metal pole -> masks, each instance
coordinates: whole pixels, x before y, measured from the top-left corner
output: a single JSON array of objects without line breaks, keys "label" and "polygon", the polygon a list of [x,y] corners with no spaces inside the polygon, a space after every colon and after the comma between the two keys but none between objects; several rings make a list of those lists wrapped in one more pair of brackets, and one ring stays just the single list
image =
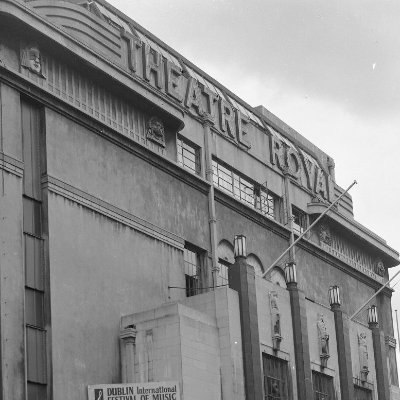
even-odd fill
[{"label": "metal pole", "polygon": [[368,303],[384,289],[396,276],[400,274],[400,269],[396,274],[383,285],[382,286],[379,290],[370,297],[355,313],[350,317],[350,322]]},{"label": "metal pole", "polygon": [[330,211],[333,206],[356,184],[357,184],[357,181],[355,180],[327,209],[310,225],[306,231],[305,231],[278,257],[267,270],[263,273],[262,278],[264,278],[268,274],[270,270],[274,268],[279,261],[283,258],[285,254],[289,251],[308,233],[325,214],[329,211]]}]

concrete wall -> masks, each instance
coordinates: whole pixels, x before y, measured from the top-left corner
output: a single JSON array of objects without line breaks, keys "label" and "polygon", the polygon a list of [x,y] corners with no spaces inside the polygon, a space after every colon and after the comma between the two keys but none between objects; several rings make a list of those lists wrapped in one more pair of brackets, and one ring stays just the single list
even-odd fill
[{"label": "concrete wall", "polygon": [[208,209],[207,196],[190,186],[163,171],[161,168],[149,163],[72,121],[48,109],[46,115],[48,166],[48,174],[53,177],[140,218],[168,231],[180,236],[203,249],[209,249],[208,228]]},{"label": "concrete wall", "polygon": [[[185,287],[182,251],[79,205],[58,195],[49,194],[49,237],[51,304],[52,322],[54,393],[61,393],[71,399],[81,398],[86,384],[106,382],[120,382],[119,353],[118,347],[119,319],[121,315],[154,307],[168,300],[168,285]],[[184,297],[184,291],[174,291],[171,296]]]},{"label": "concrete wall", "polygon": [[[240,322],[237,293],[227,288],[221,288],[216,291],[188,298],[182,303],[167,303],[155,309],[122,317],[121,327],[134,324],[137,330],[135,355],[135,377],[137,382],[176,380],[181,381],[182,393],[184,400],[223,399],[244,400],[244,390],[240,327]],[[151,356],[153,373],[151,379],[148,373],[150,357],[146,338],[150,333],[152,337],[152,347]]]}]

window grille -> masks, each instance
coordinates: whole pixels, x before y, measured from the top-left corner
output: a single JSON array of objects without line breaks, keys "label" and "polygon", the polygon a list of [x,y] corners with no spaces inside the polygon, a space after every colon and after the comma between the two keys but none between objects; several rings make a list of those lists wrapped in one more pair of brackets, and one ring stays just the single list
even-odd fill
[{"label": "window grille", "polygon": [[292,207],[293,226],[293,230],[295,234],[300,235],[306,230],[306,214],[294,207]]},{"label": "window grille", "polygon": [[221,164],[215,160],[213,160],[213,182],[215,186],[220,188],[242,201],[263,213],[265,215],[273,219],[278,219],[277,214],[276,205],[278,201],[278,198],[259,185],[253,184],[248,180]]},{"label": "window grille", "polygon": [[263,354],[263,361],[264,383],[264,400],[289,400],[288,377],[288,368],[287,361],[278,358],[267,354]]},{"label": "window grille", "polygon": [[177,158],[178,164],[187,169],[197,174],[200,174],[201,168],[200,157],[200,153],[199,149],[194,146],[190,144],[182,138],[178,137],[177,142]]},{"label": "window grille", "polygon": [[313,385],[315,396],[315,400],[335,400],[334,388],[333,383],[333,378],[327,375],[314,371],[313,372]]},{"label": "window grille", "polygon": [[186,293],[187,297],[193,296],[201,292],[200,281],[201,276],[200,275],[201,271],[200,264],[200,257],[198,253],[189,249],[185,248],[184,251],[184,267],[185,271]]},{"label": "window grille", "polygon": [[356,385],[354,385],[354,392],[355,400],[372,400],[372,392],[370,389]]},{"label": "window grille", "polygon": [[228,271],[230,265],[227,261],[223,260],[220,259],[218,263],[219,269],[217,277],[217,286],[222,286],[227,285],[229,284]]},{"label": "window grille", "polygon": [[263,189],[261,189],[260,192],[260,206],[256,208],[260,209],[262,213],[269,217],[273,219],[275,219],[275,198],[269,193]]}]

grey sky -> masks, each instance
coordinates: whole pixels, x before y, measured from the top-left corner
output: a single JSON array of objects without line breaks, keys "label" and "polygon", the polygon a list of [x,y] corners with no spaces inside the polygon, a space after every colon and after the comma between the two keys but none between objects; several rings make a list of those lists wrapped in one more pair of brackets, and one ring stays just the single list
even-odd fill
[{"label": "grey sky", "polygon": [[[395,249],[400,250],[399,220],[400,174],[399,160],[400,134],[400,1],[338,0],[289,1],[281,0],[168,0],[108,0],[115,6],[208,73],[252,106],[263,105],[335,159],[337,182],[345,188],[356,178],[359,183],[351,192],[354,202],[355,219],[382,237]],[[400,308],[400,283],[393,299],[393,309]]]}]

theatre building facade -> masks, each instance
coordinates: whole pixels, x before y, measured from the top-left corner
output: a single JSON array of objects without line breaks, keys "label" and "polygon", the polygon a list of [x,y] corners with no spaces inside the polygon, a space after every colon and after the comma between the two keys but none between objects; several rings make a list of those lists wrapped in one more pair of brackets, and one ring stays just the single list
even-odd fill
[{"label": "theatre building facade", "polygon": [[[105,1],[0,0],[0,293],[1,383],[0,400],[332,400],[400,400],[391,305],[392,288],[386,287],[355,315],[356,311],[388,281],[388,270],[399,264],[399,255],[386,242],[354,219],[351,195],[336,182],[334,160],[262,106],[254,108]],[[342,195],[338,202],[277,262],[278,257]]]}]

